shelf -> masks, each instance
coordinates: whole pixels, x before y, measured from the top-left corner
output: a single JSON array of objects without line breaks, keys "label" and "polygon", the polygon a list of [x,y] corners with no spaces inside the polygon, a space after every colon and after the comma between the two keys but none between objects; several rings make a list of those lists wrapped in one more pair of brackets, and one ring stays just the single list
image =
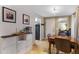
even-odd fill
[{"label": "shelf", "polygon": [[8,35],[1,36],[1,38],[7,38],[11,37],[18,36],[26,34],[27,33],[20,32],[18,33],[16,33]]}]

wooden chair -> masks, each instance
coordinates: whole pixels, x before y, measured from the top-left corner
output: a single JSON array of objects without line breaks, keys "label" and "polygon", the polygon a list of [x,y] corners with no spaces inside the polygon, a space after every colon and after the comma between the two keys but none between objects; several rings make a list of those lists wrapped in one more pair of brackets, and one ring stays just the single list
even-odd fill
[{"label": "wooden chair", "polygon": [[71,49],[73,49],[73,53],[75,54],[79,54],[79,42],[76,38],[75,41],[71,41]]},{"label": "wooden chair", "polygon": [[51,36],[52,35],[48,35],[48,39],[49,45],[49,54],[51,54],[51,45],[52,43],[54,48],[55,41],[54,43],[54,39],[50,38]]},{"label": "wooden chair", "polygon": [[48,35],[48,42],[52,43],[54,46],[55,43],[53,38],[49,38],[52,36],[50,35]]},{"label": "wooden chair", "polygon": [[75,54],[79,54],[79,44],[77,42],[75,45]]},{"label": "wooden chair", "polygon": [[56,50],[57,48],[57,52],[58,54],[60,50],[61,51],[65,53],[70,53],[71,51],[71,45],[69,40],[57,38],[55,40]]}]

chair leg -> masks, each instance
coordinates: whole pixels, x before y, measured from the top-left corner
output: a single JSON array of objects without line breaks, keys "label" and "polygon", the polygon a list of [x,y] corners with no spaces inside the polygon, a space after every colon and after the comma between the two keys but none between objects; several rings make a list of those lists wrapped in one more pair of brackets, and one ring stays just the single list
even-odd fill
[{"label": "chair leg", "polygon": [[49,54],[51,54],[51,43],[49,43]]}]

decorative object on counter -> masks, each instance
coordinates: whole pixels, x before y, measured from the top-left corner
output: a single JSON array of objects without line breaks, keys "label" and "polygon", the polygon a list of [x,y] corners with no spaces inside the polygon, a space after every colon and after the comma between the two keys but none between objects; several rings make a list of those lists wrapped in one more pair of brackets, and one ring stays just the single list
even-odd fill
[{"label": "decorative object on counter", "polygon": [[20,35],[18,36],[19,40],[18,38],[19,41],[26,40],[26,34],[22,35]]},{"label": "decorative object on counter", "polygon": [[2,21],[5,22],[16,23],[16,11],[8,8],[6,7],[2,7]]},{"label": "decorative object on counter", "polygon": [[32,34],[32,27],[28,27],[30,26],[26,27],[21,31],[27,34]]},{"label": "decorative object on counter", "polygon": [[29,25],[30,23],[30,16],[25,14],[24,13],[22,17],[23,19],[23,24]]}]

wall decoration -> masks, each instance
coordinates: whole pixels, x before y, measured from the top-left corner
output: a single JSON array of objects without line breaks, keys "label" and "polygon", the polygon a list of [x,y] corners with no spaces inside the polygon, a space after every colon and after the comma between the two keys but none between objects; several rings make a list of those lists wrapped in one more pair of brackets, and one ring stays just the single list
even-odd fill
[{"label": "wall decoration", "polygon": [[30,23],[30,16],[25,14],[23,14],[23,24],[29,25]]},{"label": "wall decoration", "polygon": [[3,22],[17,23],[16,22],[16,11],[8,8],[6,7],[2,7],[2,14]]},{"label": "wall decoration", "polygon": [[24,28],[25,32],[28,34],[32,34],[32,27],[27,26],[29,27]]},{"label": "wall decoration", "polygon": [[28,26],[26,27],[19,31],[26,33],[27,34],[32,34],[32,27]]}]

